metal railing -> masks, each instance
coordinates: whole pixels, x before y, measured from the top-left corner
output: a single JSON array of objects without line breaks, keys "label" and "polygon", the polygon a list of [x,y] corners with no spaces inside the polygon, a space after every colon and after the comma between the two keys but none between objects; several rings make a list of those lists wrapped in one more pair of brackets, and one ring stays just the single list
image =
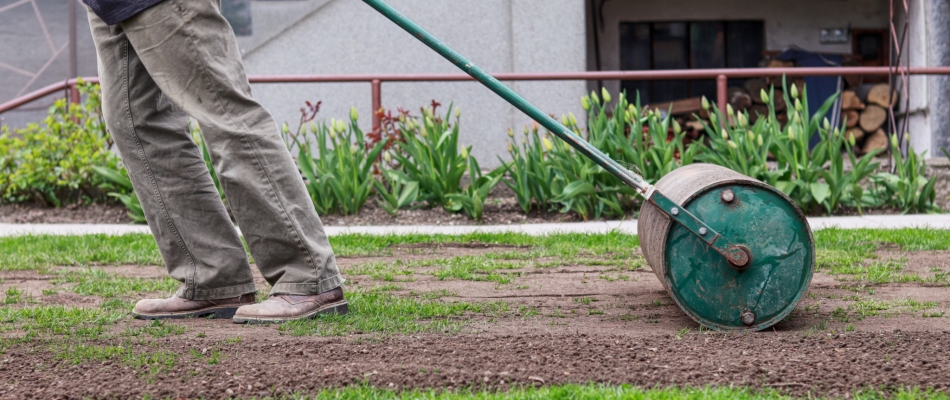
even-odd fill
[{"label": "metal railing", "polygon": [[[601,71],[534,73],[500,73],[493,75],[500,81],[556,81],[575,80],[592,81],[615,80],[715,79],[717,83],[717,104],[723,111],[727,103],[728,78],[743,78],[780,77],[784,75],[797,77],[812,76],[884,76],[904,74],[909,75],[950,75],[950,66],[937,67],[816,67],[780,68],[712,69],[618,71]],[[455,74],[365,74],[343,75],[252,75],[248,77],[251,83],[281,84],[286,83],[323,83],[334,82],[371,83],[372,110],[382,109],[382,82],[442,82],[475,81],[469,75],[458,73]],[[68,79],[6,102],[0,105],[0,114],[62,90],[72,102],[79,102],[79,94],[76,88],[78,79]],[[380,124],[379,114],[374,113],[373,129],[378,129]],[[98,77],[81,78],[86,82],[99,83]]]}]

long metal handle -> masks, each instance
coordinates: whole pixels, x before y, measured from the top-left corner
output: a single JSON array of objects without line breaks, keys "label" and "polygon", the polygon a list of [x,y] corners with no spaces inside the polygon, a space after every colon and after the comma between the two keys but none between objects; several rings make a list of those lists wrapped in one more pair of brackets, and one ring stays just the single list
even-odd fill
[{"label": "long metal handle", "polygon": [[620,179],[626,184],[639,190],[644,196],[651,186],[639,175],[625,168],[559,122],[531,104],[524,98],[445,44],[414,22],[397,11],[382,0],[364,0],[365,3],[372,7],[480,82],[580,152]]},{"label": "long metal handle", "polygon": [[362,0],[367,4],[408,32],[517,108],[529,116],[560,138],[628,185],[637,189],[644,199],[651,202],[677,222],[685,227],[736,266],[746,266],[750,260],[748,251],[724,237],[693,215],[659,192],[639,175],[625,168],[569,129],[534,106],[521,96],[448,46],[411,20],[400,13],[382,0]]}]

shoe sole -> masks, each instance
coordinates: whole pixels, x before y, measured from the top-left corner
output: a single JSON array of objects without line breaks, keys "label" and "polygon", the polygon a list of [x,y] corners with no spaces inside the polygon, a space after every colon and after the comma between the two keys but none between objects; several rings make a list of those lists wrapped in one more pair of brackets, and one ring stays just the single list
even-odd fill
[{"label": "shoe sole", "polygon": [[297,320],[312,319],[320,315],[332,314],[339,315],[344,315],[348,313],[348,302],[345,300],[339,302],[328,304],[308,313],[299,316],[284,318],[263,318],[241,317],[236,317],[232,318],[233,322],[237,324],[256,324],[279,323]]},{"label": "shoe sole", "polygon": [[133,316],[138,319],[147,320],[175,319],[196,318],[209,317],[217,319],[231,319],[235,314],[239,306],[234,307],[216,308],[203,309],[196,311],[192,311],[179,313],[159,314],[142,314],[133,312]]}]

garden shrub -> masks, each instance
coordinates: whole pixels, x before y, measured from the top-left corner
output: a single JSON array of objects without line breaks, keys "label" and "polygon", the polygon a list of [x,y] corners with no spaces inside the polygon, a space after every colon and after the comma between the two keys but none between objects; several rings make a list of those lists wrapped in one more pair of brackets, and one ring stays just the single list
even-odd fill
[{"label": "garden shrub", "polygon": [[107,134],[102,117],[98,86],[80,82],[78,88],[85,99],[81,104],[69,103],[64,99],[57,100],[49,109],[48,116],[40,123],[31,123],[26,128],[11,130],[4,125],[0,130],[0,202],[7,203],[33,202],[58,207],[73,203],[103,201],[109,198],[104,194],[110,190],[125,190],[108,183],[92,171],[94,166],[117,168],[120,163],[118,156],[110,150],[112,144],[111,137]]}]

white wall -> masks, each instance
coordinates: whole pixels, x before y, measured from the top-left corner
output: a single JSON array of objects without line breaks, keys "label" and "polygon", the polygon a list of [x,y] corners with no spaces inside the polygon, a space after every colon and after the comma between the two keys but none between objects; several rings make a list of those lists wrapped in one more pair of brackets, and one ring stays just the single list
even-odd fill
[{"label": "white wall", "polygon": [[[647,0],[606,1],[603,11],[604,22],[600,36],[602,69],[607,70],[617,70],[620,66],[620,22],[731,20],[765,20],[766,50],[777,51],[793,45],[812,51],[830,53],[851,53],[851,44],[820,44],[820,28],[845,27],[850,25],[852,29],[886,29],[888,25],[888,0],[759,0],[755,1],[739,0],[667,0],[663,1]],[[613,91],[619,90],[619,82],[610,82],[606,85]],[[591,49],[588,67],[594,70],[593,53]],[[593,47],[591,38],[588,46]]]},{"label": "white wall", "polygon": [[[584,0],[461,0],[445,1],[391,0],[390,4],[417,22],[488,72],[582,71],[586,69],[586,46]],[[377,73],[455,73],[460,71],[362,2],[349,0],[331,0],[281,33],[246,53],[245,62],[249,74],[354,74]],[[519,129],[529,120],[478,83],[384,83],[382,87],[382,105],[390,110],[401,107],[415,111],[435,99],[446,105],[453,101],[462,107],[462,141],[474,146],[473,151],[484,167],[498,165],[496,155],[506,155],[507,127]],[[288,121],[295,128],[303,101],[323,101],[322,118],[346,118],[350,106],[356,106],[361,114],[361,126],[368,130],[371,125],[371,94],[369,84],[341,84],[254,85],[254,94],[275,116],[278,122]],[[545,111],[554,114],[580,111],[579,98],[586,90],[585,82],[559,82],[555,83],[514,83],[514,88]]]}]

